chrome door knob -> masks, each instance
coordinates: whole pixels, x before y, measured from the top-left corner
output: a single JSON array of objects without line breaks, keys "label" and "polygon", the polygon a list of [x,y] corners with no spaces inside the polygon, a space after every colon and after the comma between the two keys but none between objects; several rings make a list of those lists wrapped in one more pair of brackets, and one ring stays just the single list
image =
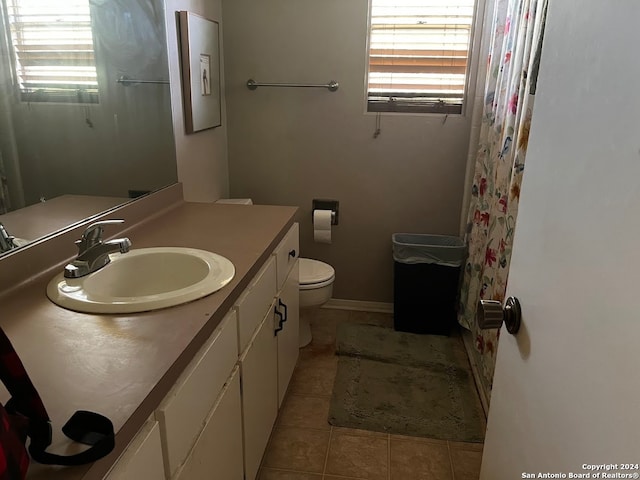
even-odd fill
[{"label": "chrome door knob", "polygon": [[478,326],[482,329],[487,329],[500,328],[504,320],[508,332],[512,334],[516,334],[520,328],[521,320],[521,309],[519,301],[516,297],[509,297],[505,303],[504,309],[501,302],[493,300],[480,300],[478,305],[477,316]]}]

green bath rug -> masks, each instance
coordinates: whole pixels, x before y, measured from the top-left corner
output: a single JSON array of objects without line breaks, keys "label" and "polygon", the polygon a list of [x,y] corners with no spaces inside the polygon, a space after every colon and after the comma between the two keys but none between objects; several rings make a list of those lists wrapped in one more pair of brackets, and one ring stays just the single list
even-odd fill
[{"label": "green bath rug", "polygon": [[409,334],[382,327],[358,324],[341,324],[338,329],[337,335],[338,371],[335,379],[328,420],[332,425],[397,434],[466,442],[480,442],[484,440],[485,423],[483,411],[460,342],[459,338]]}]

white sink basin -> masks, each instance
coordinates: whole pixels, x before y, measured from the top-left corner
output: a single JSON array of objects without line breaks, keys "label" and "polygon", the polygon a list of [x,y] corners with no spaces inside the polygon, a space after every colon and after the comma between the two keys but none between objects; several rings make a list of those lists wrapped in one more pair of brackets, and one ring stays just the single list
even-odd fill
[{"label": "white sink basin", "polygon": [[65,278],[61,272],[48,283],[47,295],[51,301],[62,307],[76,311],[90,313],[131,313],[149,311],[177,305],[201,298],[219,290],[231,281],[235,274],[235,268],[228,259],[217,254],[198,249],[174,247],[134,248],[126,254],[117,253],[110,255],[111,262],[100,270],[86,276],[74,279]]}]

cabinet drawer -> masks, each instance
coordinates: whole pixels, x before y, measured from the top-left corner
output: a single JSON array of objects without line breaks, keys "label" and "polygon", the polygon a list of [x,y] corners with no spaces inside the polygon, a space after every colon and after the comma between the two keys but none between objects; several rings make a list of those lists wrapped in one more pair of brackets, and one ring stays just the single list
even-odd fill
[{"label": "cabinet drawer", "polygon": [[285,280],[298,257],[299,257],[299,230],[298,223],[294,223],[286,235],[275,250],[274,254],[276,258],[277,276],[277,289],[279,290],[283,287]]},{"label": "cabinet drawer", "polygon": [[232,310],[223,320],[220,325],[183,373],[155,413],[160,426],[165,460],[165,468],[169,478],[183,462],[199,434],[206,417],[211,410],[224,384],[237,361],[238,356],[237,343],[237,328],[236,313]]},{"label": "cabinet drawer", "polygon": [[244,473],[243,462],[242,428],[239,367],[236,367],[224,388],[206,422],[201,434],[197,440],[187,460],[176,476],[176,480],[216,479],[221,480],[243,480]]},{"label": "cabinet drawer", "polygon": [[165,476],[163,464],[161,442],[158,424],[155,420],[149,420],[143,427],[124,452],[106,478],[106,480],[137,480],[141,479],[150,480],[164,480]]},{"label": "cabinet drawer", "polygon": [[236,304],[236,308],[238,316],[238,334],[239,352],[243,352],[261,321],[270,307],[276,294],[276,267],[274,258],[270,257],[266,263],[249,285]]}]

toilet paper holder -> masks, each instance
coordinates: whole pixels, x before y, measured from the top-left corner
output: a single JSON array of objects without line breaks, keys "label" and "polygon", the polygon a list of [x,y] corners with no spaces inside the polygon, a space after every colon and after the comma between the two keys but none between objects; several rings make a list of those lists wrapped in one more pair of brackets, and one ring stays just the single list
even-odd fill
[{"label": "toilet paper holder", "polygon": [[313,223],[313,214],[315,210],[331,210],[331,225],[338,225],[339,215],[339,201],[335,200],[327,199],[312,199],[312,209],[311,213]]}]

